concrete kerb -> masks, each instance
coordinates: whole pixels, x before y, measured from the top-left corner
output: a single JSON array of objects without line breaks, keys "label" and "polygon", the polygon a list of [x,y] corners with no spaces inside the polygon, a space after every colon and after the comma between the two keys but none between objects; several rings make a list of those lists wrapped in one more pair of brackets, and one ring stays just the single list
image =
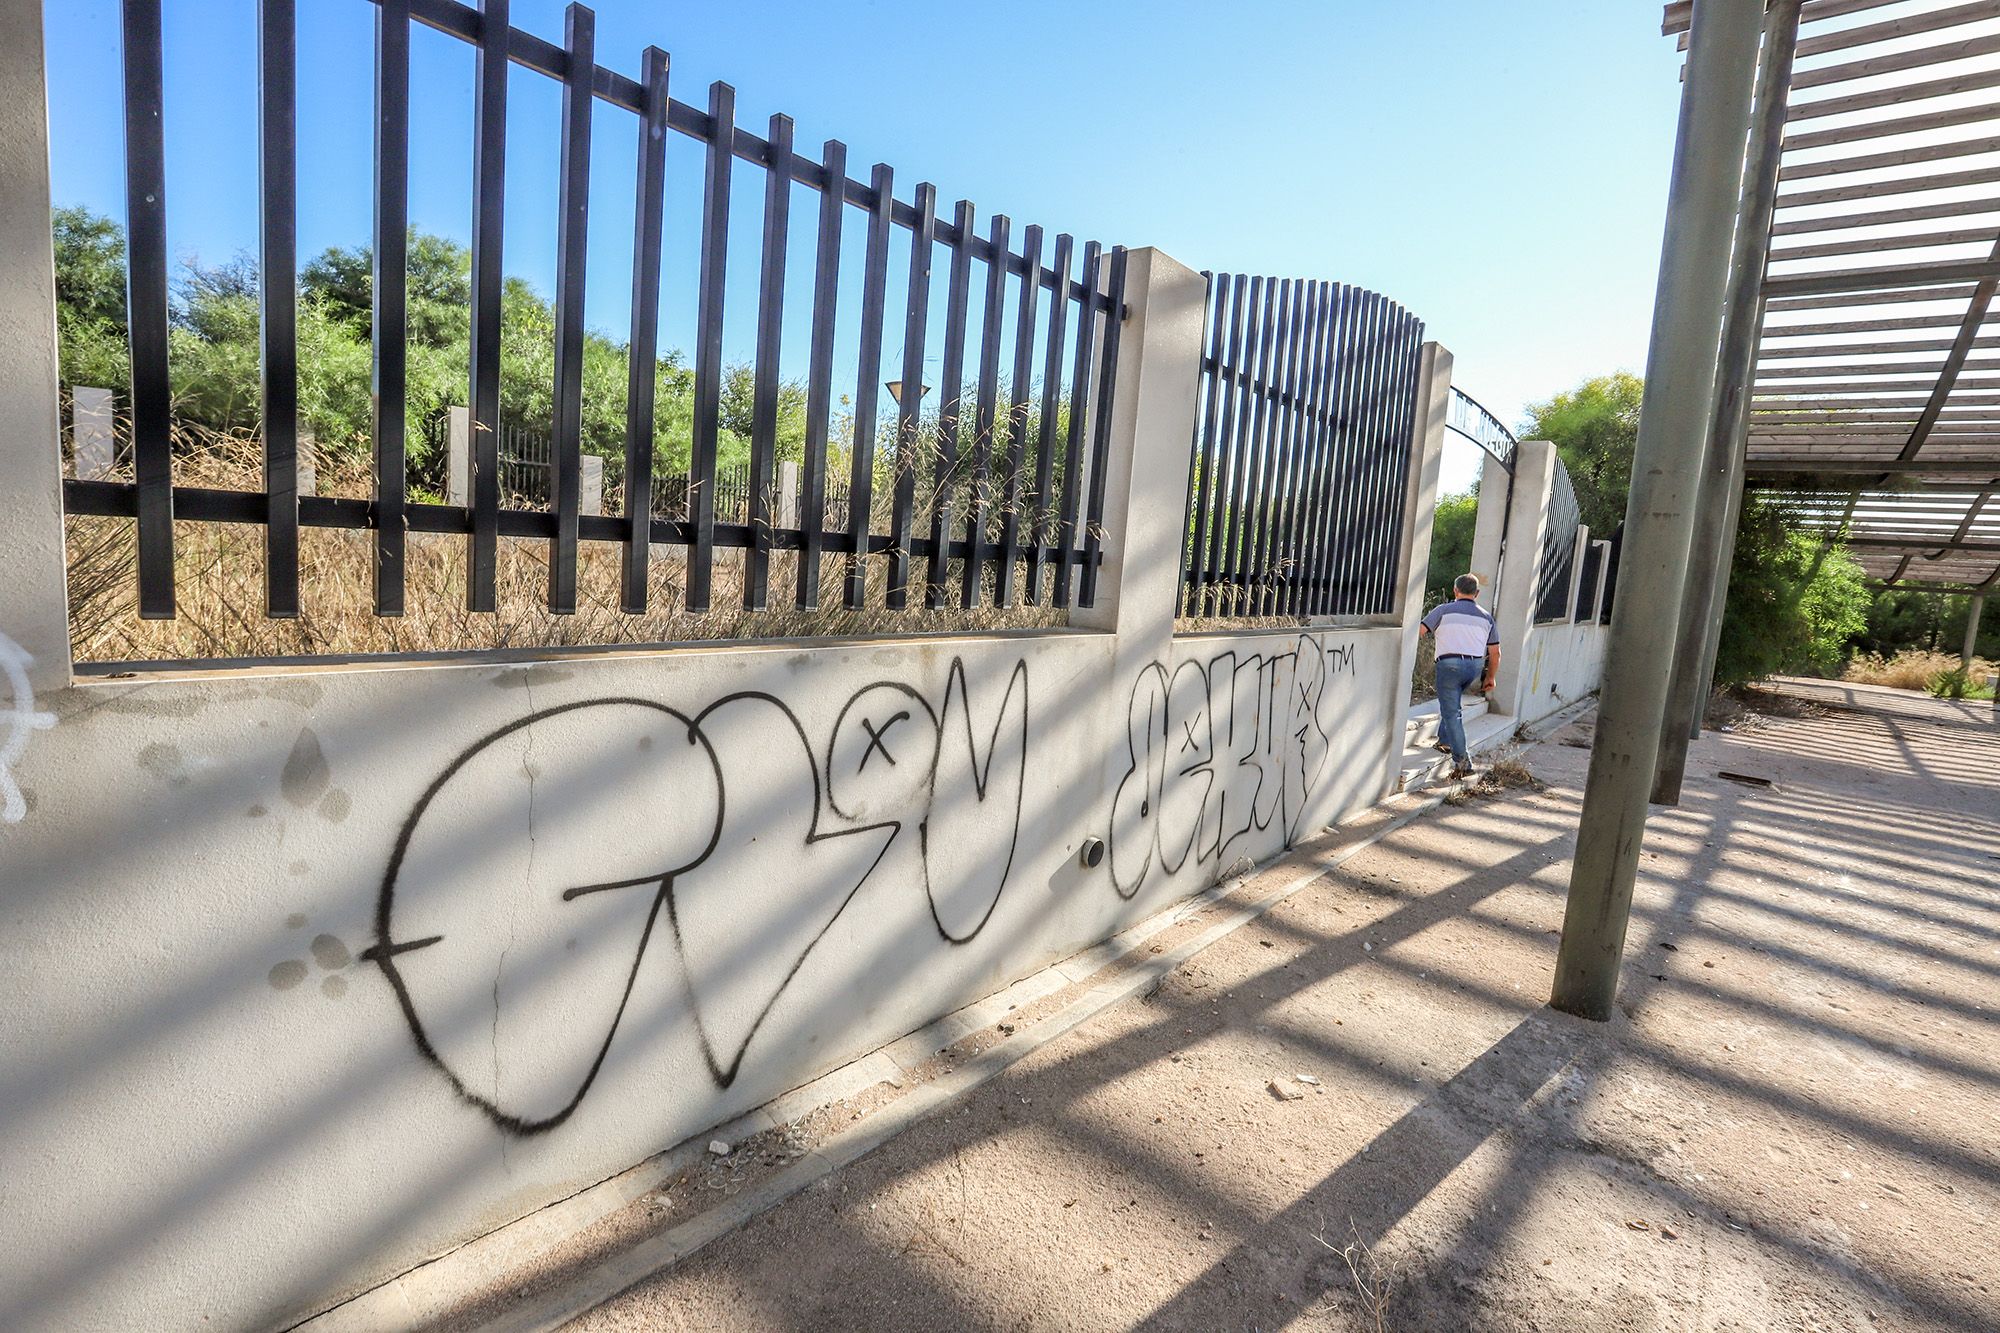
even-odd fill
[{"label": "concrete kerb", "polygon": [[[1407,824],[1442,805],[1457,786],[1418,796],[1395,796],[1325,831],[1332,834],[1379,818],[1383,822],[1348,843],[1317,853],[1310,845],[1286,851],[1171,905],[1124,932],[1067,958],[621,1173],[459,1247],[293,1327],[308,1333],[374,1333],[432,1320],[508,1281],[508,1275],[600,1220],[661,1188],[708,1156],[707,1143],[717,1138],[735,1146],[744,1138],[783,1126],[885,1083],[900,1087],[914,1069],[965,1037],[999,1023],[1011,1010],[1096,977],[1137,955],[1129,970],[1089,989],[1058,1011],[956,1062],[948,1071],[911,1088],[739,1195],[610,1257],[482,1327],[484,1333],[517,1333],[556,1328],[718,1239],[975,1091],[1014,1064],[1118,1002],[1140,992],[1213,944],[1260,917]],[[1260,897],[1240,902],[1197,936],[1157,955],[1142,952],[1151,940],[1207,908],[1221,905],[1260,876],[1302,856],[1314,858],[1313,868]]]}]

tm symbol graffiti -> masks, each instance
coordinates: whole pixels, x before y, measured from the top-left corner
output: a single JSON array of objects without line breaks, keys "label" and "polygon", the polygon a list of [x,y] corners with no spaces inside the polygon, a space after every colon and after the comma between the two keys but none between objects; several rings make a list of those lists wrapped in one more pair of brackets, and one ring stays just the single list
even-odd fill
[{"label": "tm symbol graffiti", "polygon": [[34,658],[4,633],[0,633],[0,672],[7,680],[11,696],[11,709],[0,713],[0,724],[4,724],[4,738],[0,738],[0,822],[18,824],[28,812],[25,797],[13,775],[14,768],[24,756],[30,736],[37,731],[53,729],[56,721],[54,715],[37,711],[27,671]]}]

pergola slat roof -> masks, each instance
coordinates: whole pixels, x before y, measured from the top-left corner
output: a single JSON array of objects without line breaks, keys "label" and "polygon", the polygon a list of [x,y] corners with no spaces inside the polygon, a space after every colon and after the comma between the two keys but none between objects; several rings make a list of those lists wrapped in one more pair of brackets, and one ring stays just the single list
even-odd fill
[{"label": "pergola slat roof", "polygon": [[[1800,527],[1839,533],[1872,579],[1890,583],[2000,588],[2000,254],[2000,57],[2000,0],[1806,0],[1801,10],[1764,289],[1765,313],[1750,390],[1747,483],[1775,495]],[[1692,4],[1667,4],[1663,31],[1686,42]]]}]

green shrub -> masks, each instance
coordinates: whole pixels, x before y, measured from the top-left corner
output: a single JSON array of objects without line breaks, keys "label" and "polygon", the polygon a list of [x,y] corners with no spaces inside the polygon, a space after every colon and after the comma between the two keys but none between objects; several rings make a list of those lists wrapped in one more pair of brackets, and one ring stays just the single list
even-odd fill
[{"label": "green shrub", "polygon": [[1733,561],[1726,610],[1718,647],[1716,682],[1720,687],[1742,685],[1777,673],[1800,672],[1825,676],[1838,675],[1848,658],[1850,640],[1865,629],[1869,600],[1861,568],[1843,546],[1788,529],[1780,512],[1753,495],[1746,497]]}]

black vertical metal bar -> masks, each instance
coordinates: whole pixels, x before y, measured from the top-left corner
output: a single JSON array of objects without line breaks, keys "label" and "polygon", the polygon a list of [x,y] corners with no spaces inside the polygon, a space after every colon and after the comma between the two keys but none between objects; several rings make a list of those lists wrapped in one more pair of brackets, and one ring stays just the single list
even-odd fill
[{"label": "black vertical metal bar", "polygon": [[1091,240],[1084,247],[1081,281],[1086,296],[1077,304],[1077,334],[1071,380],[1070,407],[1061,491],[1061,507],[1056,533],[1058,550],[1052,596],[1053,605],[1066,608],[1071,603],[1077,551],[1079,511],[1081,506],[1086,434],[1090,414],[1092,365],[1097,319],[1098,289],[1102,259],[1101,243]]},{"label": "black vertical metal bar", "polygon": [[952,521],[951,491],[959,484],[959,453],[964,392],[964,352],[970,290],[971,249],[975,217],[972,203],[960,199],[954,209],[954,225],[957,241],[952,245],[947,291],[943,356],[939,387],[938,444],[933,466],[930,533],[931,546],[926,583],[926,606],[934,610],[944,606],[948,568],[946,552]]},{"label": "black vertical metal bar", "polygon": [[1319,600],[1318,578],[1325,565],[1325,548],[1332,475],[1335,468],[1341,370],[1342,337],[1348,304],[1348,289],[1338,284],[1328,284],[1320,346],[1321,374],[1318,390],[1315,469],[1311,483],[1311,509],[1303,539],[1308,549],[1308,578],[1299,607],[1301,615],[1315,615]]},{"label": "black vertical metal bar", "polygon": [[643,614],[647,607],[653,497],[654,441],[666,144],[670,111],[668,54],[655,46],[643,52],[641,74],[645,103],[639,125],[636,176],[635,226],[623,505],[627,529],[621,572],[621,609],[629,614]]},{"label": "black vertical metal bar", "polygon": [[371,314],[372,414],[375,512],[374,611],[380,617],[400,617],[405,610],[407,402],[407,278],[410,0],[381,0],[376,23],[375,142],[375,200]]},{"label": "black vertical metal bar", "polygon": [[498,519],[500,500],[499,449],[505,147],[510,32],[508,0],[481,0],[480,36],[476,56],[475,160],[472,238],[472,303],[469,344],[470,378],[469,428],[471,522],[468,548],[467,607],[475,613],[496,610]]},{"label": "black vertical metal bar", "polygon": [[[1254,502],[1255,444],[1260,435],[1266,406],[1261,387],[1268,367],[1275,309],[1274,281],[1253,277],[1250,294],[1250,332],[1240,370],[1242,401],[1232,461],[1228,529],[1216,576],[1219,583],[1217,614],[1240,614],[1244,597],[1248,507]],[[1229,611],[1221,610],[1225,600]]]},{"label": "black vertical metal bar", "polygon": [[591,125],[594,73],[594,14],[579,3],[566,7],[565,34],[571,69],[564,84],[561,121],[557,251],[555,357],[550,489],[555,528],[550,554],[549,609],[553,614],[573,614],[576,608],[579,525],[581,509],[582,391]]},{"label": "black vertical metal bar", "polygon": [[1378,294],[1370,294],[1365,339],[1361,347],[1362,363],[1359,404],[1356,413],[1355,449],[1346,490],[1347,533],[1343,544],[1344,570],[1338,589],[1343,615],[1363,613],[1367,528],[1372,517],[1368,507],[1368,493],[1378,435],[1376,421],[1384,369],[1386,333],[1390,302]]},{"label": "black vertical metal bar", "polygon": [[788,241],[793,123],[789,115],[775,114],[769,124],[770,161],[765,182],[762,266],[757,323],[746,519],[751,529],[751,543],[744,560],[744,594],[746,610],[764,610],[767,603],[780,382],[784,285]]},{"label": "black vertical metal bar", "polygon": [[706,613],[711,603],[716,512],[716,467],[720,420],[723,321],[734,126],[734,89],[719,81],[710,86],[710,122],[705,171],[701,255],[698,281],[695,380],[690,468],[690,514],[694,538],[686,560],[686,609],[691,613]]},{"label": "black vertical metal bar", "polygon": [[1247,497],[1235,574],[1237,615],[1255,615],[1260,574],[1260,544],[1270,495],[1275,483],[1272,469],[1274,437],[1283,409],[1278,397],[1287,349],[1286,342],[1292,299],[1293,281],[1286,279],[1267,282],[1264,342],[1255,383],[1257,409],[1251,444],[1253,450],[1246,480]]},{"label": "black vertical metal bar", "polygon": [[1026,439],[1031,411],[1033,353],[1042,268],[1040,258],[1043,231],[1039,225],[1029,225],[1024,232],[1024,269],[1016,329],[1011,394],[1008,415],[1008,442],[1006,492],[996,584],[996,604],[1011,608],[1015,598],[1015,568],[1020,555],[1021,508],[1024,502],[1023,473],[1026,466]]},{"label": "black vertical metal bar", "polygon": [[1042,593],[1042,576],[1046,563],[1046,549],[1050,539],[1053,468],[1062,399],[1062,373],[1070,299],[1070,263],[1074,242],[1068,233],[1057,235],[1051,266],[1054,281],[1048,319],[1046,355],[1041,389],[1034,488],[1029,500],[1030,542],[1024,601],[1031,606],[1039,603]]},{"label": "black vertical metal bar", "polygon": [[1336,549],[1340,567],[1333,589],[1339,614],[1351,616],[1355,613],[1354,576],[1359,561],[1356,552],[1365,519],[1360,503],[1361,483],[1367,465],[1369,413],[1372,400],[1383,298],[1374,292],[1365,293],[1356,331],[1355,364],[1355,397],[1351,408],[1348,464],[1340,480],[1342,528]]},{"label": "black vertical metal bar", "polygon": [[123,63],[127,208],[127,314],[137,511],[138,610],[142,619],[172,619],[175,614],[171,440],[171,393],[168,375],[169,311],[166,244],[163,127],[163,54],[159,0],[123,0]]},{"label": "black vertical metal bar", "polygon": [[1400,332],[1401,360],[1391,399],[1395,411],[1389,428],[1390,460],[1384,478],[1386,503],[1380,553],[1382,567],[1378,571],[1378,615],[1396,613],[1399,590],[1395,583],[1405,513],[1404,490],[1408,483],[1410,454],[1414,446],[1423,326],[1419,319],[1405,311]]},{"label": "black vertical metal bar", "polygon": [[1084,558],[1077,604],[1087,609],[1094,606],[1100,566],[1116,385],[1116,375],[1122,328],[1128,252],[1121,245],[1111,251],[1107,288],[1108,301],[1098,383],[1092,418],[1093,439],[1089,472],[1088,498],[1085,511]]},{"label": "black vertical metal bar", "polygon": [[1282,382],[1284,409],[1274,430],[1275,460],[1270,474],[1274,480],[1267,500],[1260,542],[1257,614],[1271,616],[1278,608],[1281,581],[1292,578],[1286,567],[1287,550],[1283,537],[1290,500],[1298,481],[1297,453],[1298,431],[1302,420],[1301,401],[1307,330],[1315,308],[1310,303],[1314,295],[1313,284],[1303,279],[1293,284],[1293,301],[1287,343],[1286,371]]},{"label": "black vertical metal bar", "polygon": [[1298,577],[1290,533],[1291,522],[1297,508],[1297,498],[1304,476],[1303,431],[1307,421],[1305,399],[1310,380],[1311,335],[1318,312],[1318,283],[1303,278],[1295,284],[1291,343],[1283,393],[1287,404],[1278,441],[1277,484],[1269,506],[1269,531],[1264,543],[1266,555],[1265,575],[1259,597],[1260,614],[1270,616],[1282,613],[1291,587]]},{"label": "black vertical metal bar", "polygon": [[820,200],[807,389],[807,414],[801,484],[803,492],[799,512],[803,533],[799,559],[797,603],[803,609],[818,607],[825,520],[827,449],[832,407],[832,379],[843,212],[845,207],[846,146],[838,140],[827,140],[823,147],[823,163],[829,183]]},{"label": "black vertical metal bar", "polygon": [[1009,257],[1010,221],[1006,215],[995,215],[990,224],[991,259],[987,271],[973,440],[970,447],[972,460],[966,520],[966,554],[962,571],[961,603],[967,610],[978,607],[982,596],[986,546],[987,498],[997,416],[999,362]]},{"label": "black vertical metal bar", "polygon": [[1192,453],[1188,511],[1183,527],[1185,547],[1177,614],[1195,614],[1201,598],[1201,570],[1208,529],[1211,479],[1222,388],[1220,369],[1229,287],[1228,274],[1207,273],[1205,307],[1206,359],[1198,377],[1204,399],[1191,446]]},{"label": "black vertical metal bar", "polygon": [[849,609],[861,609],[866,601],[868,542],[871,530],[874,470],[890,228],[893,208],[893,174],[887,164],[875,164],[871,174],[873,197],[869,211],[862,301],[848,521],[853,548],[846,571],[845,600]]},{"label": "black vertical metal bar", "polygon": [[1340,488],[1350,464],[1351,419],[1356,382],[1356,336],[1363,294],[1354,287],[1342,285],[1336,295],[1336,320],[1331,348],[1333,375],[1329,395],[1329,414],[1325,469],[1320,484],[1321,514],[1315,537],[1317,547],[1310,615],[1332,615],[1332,584],[1337,576],[1341,535]]},{"label": "black vertical metal bar", "polygon": [[929,280],[934,247],[936,191],[932,183],[918,183],[914,198],[918,221],[912,230],[904,345],[895,453],[886,606],[894,611],[906,608],[910,561],[910,544],[918,455],[923,449],[920,437],[922,402],[924,395],[923,370],[929,303]]},{"label": "black vertical metal bar", "polygon": [[1220,586],[1232,503],[1230,498],[1240,472],[1238,447],[1243,431],[1247,401],[1244,396],[1244,375],[1246,323],[1253,339],[1256,330],[1252,316],[1261,279],[1251,279],[1235,274],[1231,284],[1229,339],[1226,358],[1218,368],[1215,390],[1224,395],[1223,413],[1216,446],[1215,473],[1212,492],[1208,551],[1199,556],[1203,563],[1199,598],[1190,606],[1190,615],[1219,615],[1222,593]]},{"label": "black vertical metal bar", "polygon": [[1392,482],[1401,453],[1396,435],[1405,383],[1405,349],[1408,315],[1400,306],[1392,306],[1385,339],[1384,374],[1376,411],[1377,423],[1369,495],[1363,614],[1384,614],[1387,588],[1393,577],[1394,560],[1391,539],[1400,522],[1400,509]]},{"label": "black vertical metal bar", "polygon": [[1313,486],[1318,466],[1319,387],[1323,365],[1323,333],[1331,301],[1328,284],[1313,281],[1308,290],[1308,318],[1303,332],[1301,384],[1295,406],[1298,417],[1291,480],[1287,488],[1287,512],[1281,540],[1288,572],[1275,612],[1290,616],[1297,616],[1308,576],[1307,564],[1310,553],[1306,538],[1308,519],[1313,507]]},{"label": "black vertical metal bar", "polygon": [[1312,334],[1312,381],[1308,396],[1307,465],[1303,475],[1301,504],[1296,535],[1300,575],[1288,610],[1294,615],[1309,615],[1312,569],[1318,554],[1316,534],[1320,516],[1323,476],[1327,463],[1330,406],[1329,389],[1331,384],[1338,297],[1336,284],[1321,283],[1319,320]]},{"label": "black vertical metal bar", "polygon": [[296,20],[294,0],[259,0],[260,289],[260,366],[265,494],[266,616],[289,619],[298,615],[298,422],[296,228]]}]

